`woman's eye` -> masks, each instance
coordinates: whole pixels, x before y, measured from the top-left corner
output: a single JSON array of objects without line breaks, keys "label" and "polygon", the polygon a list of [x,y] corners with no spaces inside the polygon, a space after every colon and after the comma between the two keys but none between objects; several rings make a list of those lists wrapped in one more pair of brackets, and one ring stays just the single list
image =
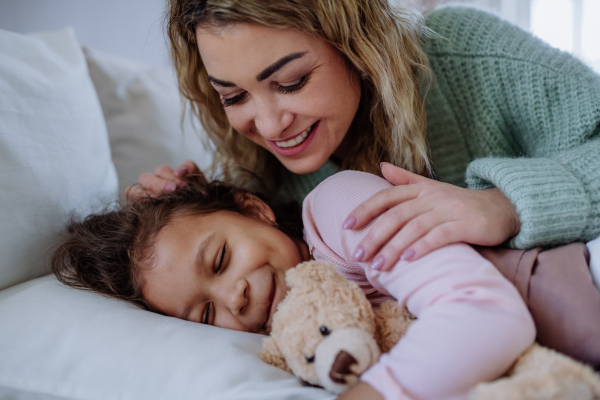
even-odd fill
[{"label": "woman's eye", "polygon": [[215,269],[215,273],[218,274],[222,269],[225,257],[226,249],[227,251],[226,245],[225,243],[221,249],[220,254],[219,256],[218,254],[218,261],[217,265]]},{"label": "woman's eye", "polygon": [[285,86],[279,85],[277,87],[277,91],[282,94],[288,94],[300,90],[306,83],[309,75],[305,75],[296,83],[292,85]]},{"label": "woman's eye", "polygon": [[223,107],[227,107],[235,104],[242,100],[246,92],[244,92],[242,93],[237,95],[233,97],[229,98],[222,97],[221,100]]},{"label": "woman's eye", "polygon": [[210,324],[211,307],[212,303],[207,303],[207,304],[204,311],[201,323],[208,325]]}]

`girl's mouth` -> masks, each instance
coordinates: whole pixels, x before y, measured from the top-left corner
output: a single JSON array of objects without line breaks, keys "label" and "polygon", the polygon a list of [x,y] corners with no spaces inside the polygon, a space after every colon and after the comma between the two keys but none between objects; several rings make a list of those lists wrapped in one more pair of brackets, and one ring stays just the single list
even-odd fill
[{"label": "girl's mouth", "polygon": [[267,328],[267,324],[273,312],[273,304],[276,290],[275,277],[274,275],[273,277],[271,291],[269,296],[268,305],[269,303],[267,310],[266,320],[261,329],[261,330],[265,330]]},{"label": "girl's mouth", "polygon": [[269,141],[273,149],[278,153],[285,156],[292,156],[300,153],[306,149],[312,140],[317,129],[320,121],[317,121],[303,132],[288,140],[284,141]]}]

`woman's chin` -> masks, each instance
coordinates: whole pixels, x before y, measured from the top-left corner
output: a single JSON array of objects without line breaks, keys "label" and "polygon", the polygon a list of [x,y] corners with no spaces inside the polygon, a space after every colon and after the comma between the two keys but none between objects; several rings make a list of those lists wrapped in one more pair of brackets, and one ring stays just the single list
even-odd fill
[{"label": "woman's chin", "polygon": [[306,174],[314,172],[321,168],[325,163],[329,157],[315,155],[311,155],[297,160],[291,160],[288,158],[279,156],[278,159],[283,164],[285,168],[292,172],[296,174]]}]

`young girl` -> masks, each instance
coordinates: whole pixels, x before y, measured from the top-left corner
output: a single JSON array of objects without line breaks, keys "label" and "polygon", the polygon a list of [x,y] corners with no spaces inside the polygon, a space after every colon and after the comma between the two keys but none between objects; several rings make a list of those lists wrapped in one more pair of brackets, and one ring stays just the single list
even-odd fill
[{"label": "young girl", "polygon": [[362,377],[362,382],[344,394],[340,399],[465,398],[471,388],[479,382],[497,379],[534,340],[535,332],[533,321],[517,290],[487,261],[468,245],[456,244],[441,248],[412,262],[399,261],[389,273],[372,270],[368,264],[352,261],[351,248],[366,235],[368,227],[358,230],[341,230],[341,223],[350,210],[375,193],[390,186],[387,181],[367,173],[348,171],[333,176],[318,186],[305,200],[302,211],[306,241],[302,240],[298,211],[270,206],[258,196],[228,184],[198,180],[181,189],[152,199],[133,201],[118,210],[88,217],[85,221],[71,225],[72,237],[57,250],[53,258],[53,270],[62,282],[129,301],[146,309],[195,322],[243,331],[268,334],[277,304],[286,296],[285,271],[311,258],[333,262],[344,276],[360,285],[373,305],[393,297],[418,317],[403,339]]}]

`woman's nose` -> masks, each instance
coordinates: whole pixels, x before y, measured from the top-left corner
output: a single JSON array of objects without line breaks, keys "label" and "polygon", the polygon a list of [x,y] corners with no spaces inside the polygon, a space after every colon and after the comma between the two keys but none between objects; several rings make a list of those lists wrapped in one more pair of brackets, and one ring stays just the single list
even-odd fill
[{"label": "woman's nose", "polygon": [[271,140],[279,140],[287,138],[281,135],[285,130],[293,122],[293,115],[288,111],[283,109],[277,101],[273,100],[258,101],[256,107],[256,116],[255,114],[254,124],[259,134],[266,139]]}]

